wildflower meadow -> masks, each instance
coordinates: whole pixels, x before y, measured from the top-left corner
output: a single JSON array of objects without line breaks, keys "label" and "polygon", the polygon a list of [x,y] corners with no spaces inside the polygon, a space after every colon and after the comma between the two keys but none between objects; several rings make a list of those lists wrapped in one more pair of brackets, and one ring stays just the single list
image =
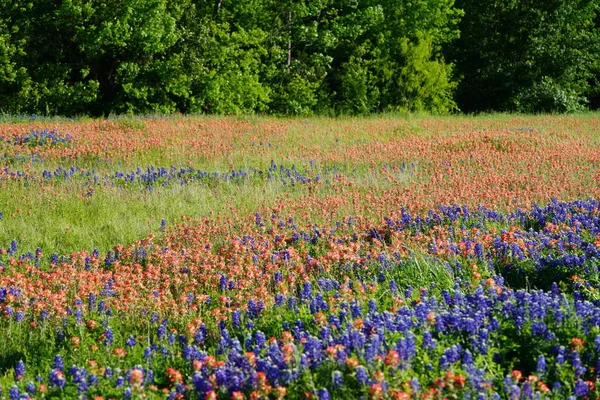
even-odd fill
[{"label": "wildflower meadow", "polygon": [[570,116],[391,117],[294,119],[158,116],[71,120],[28,117],[4,119],[0,124],[0,399],[13,399],[597,399],[600,395],[600,120],[596,113]]}]

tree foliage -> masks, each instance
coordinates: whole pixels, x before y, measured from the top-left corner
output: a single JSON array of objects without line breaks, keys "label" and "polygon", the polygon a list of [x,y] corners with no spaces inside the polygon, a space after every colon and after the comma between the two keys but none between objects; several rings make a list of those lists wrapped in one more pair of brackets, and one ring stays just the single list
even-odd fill
[{"label": "tree foliage", "polygon": [[32,3],[21,0],[0,0],[0,111],[12,113],[106,115],[110,114],[190,112],[236,114],[252,112],[303,115],[315,113],[367,113],[394,110],[441,112],[464,110],[572,111],[598,103],[600,65],[598,0],[481,0],[368,0],[38,0]]},{"label": "tree foliage", "polygon": [[532,112],[572,111],[583,108],[593,90],[594,67],[598,62],[600,51],[600,39],[598,27],[598,13],[600,1],[594,0],[457,0],[456,6],[466,11],[459,27],[462,36],[449,48],[449,52],[456,62],[463,79],[458,88],[457,99],[461,108],[466,111],[497,110]]}]

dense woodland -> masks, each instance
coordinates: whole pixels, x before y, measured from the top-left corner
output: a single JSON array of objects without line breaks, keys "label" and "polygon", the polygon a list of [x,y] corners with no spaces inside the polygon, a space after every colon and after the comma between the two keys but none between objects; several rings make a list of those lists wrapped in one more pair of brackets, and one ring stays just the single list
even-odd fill
[{"label": "dense woodland", "polygon": [[0,112],[15,114],[90,115],[94,116],[129,113],[265,113],[298,115],[315,114],[358,114],[389,111],[424,111],[436,113],[463,111],[568,112],[600,107],[600,0],[168,0],[0,0]]}]

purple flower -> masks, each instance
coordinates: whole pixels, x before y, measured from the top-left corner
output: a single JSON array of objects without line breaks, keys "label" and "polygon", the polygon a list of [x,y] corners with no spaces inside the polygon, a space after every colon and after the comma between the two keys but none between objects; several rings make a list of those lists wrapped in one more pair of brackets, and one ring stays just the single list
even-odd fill
[{"label": "purple flower", "polygon": [[9,399],[12,400],[19,400],[20,396],[20,394],[19,390],[17,386],[12,386],[9,392]]},{"label": "purple flower", "polygon": [[336,370],[337,371],[334,371],[332,375],[332,379],[333,387],[337,389],[342,387],[344,383],[343,381],[343,377],[341,372]]},{"label": "purple flower", "polygon": [[424,349],[428,350],[436,348],[437,344],[435,339],[433,339],[431,332],[427,331],[423,334],[423,340],[422,344]]},{"label": "purple flower", "polygon": [[323,388],[324,389],[320,389],[317,394],[319,399],[320,400],[328,400],[331,398],[327,389]]},{"label": "purple flower", "polygon": [[537,366],[536,371],[538,374],[538,375],[542,376],[545,374],[546,370],[546,360],[544,356],[545,355],[540,355],[537,360]]},{"label": "purple flower", "polygon": [[18,322],[22,322],[24,318],[24,313],[21,311],[17,311],[15,315],[15,321]]},{"label": "purple flower", "polygon": [[32,395],[36,393],[36,387],[35,383],[31,382],[28,382],[25,388],[26,392]]},{"label": "purple flower", "polygon": [[49,377],[49,382],[50,386],[63,387],[65,386],[65,379],[64,375],[61,370],[57,369],[54,369],[50,372]]},{"label": "purple flower", "polygon": [[114,338],[112,329],[109,327],[105,328],[104,337],[105,338],[103,343],[108,346],[108,345],[112,345],[114,341]]},{"label": "purple flower", "polygon": [[358,366],[356,369],[356,377],[360,385],[367,385],[368,383],[369,378],[368,377],[368,373],[365,367],[363,366]]},{"label": "purple flower", "polygon": [[202,376],[203,375],[198,372],[196,372],[193,376],[192,380],[196,391],[202,394],[209,392],[212,388],[212,386],[209,381]]},{"label": "purple flower", "polygon": [[579,397],[583,397],[587,396],[589,392],[589,388],[587,384],[583,381],[580,379],[578,379],[575,384],[574,392],[573,392],[575,396]]},{"label": "purple flower", "polygon": [[64,369],[64,365],[62,356],[58,355],[57,354],[54,358],[53,365],[55,370],[61,371]]},{"label": "purple flower", "polygon": [[91,386],[97,385],[99,381],[98,377],[96,375],[92,374],[88,376],[88,380],[87,383]]},{"label": "purple flower", "polygon": [[159,317],[158,313],[154,312],[152,312],[151,315],[151,323],[155,323],[158,322]]},{"label": "purple flower", "polygon": [[23,361],[21,360],[16,363],[14,374],[16,380],[19,380],[23,378],[25,374],[25,365]]},{"label": "purple flower", "polygon": [[91,313],[94,310],[96,302],[96,297],[94,293],[89,293],[88,298],[88,309]]},{"label": "purple flower", "polygon": [[232,325],[237,328],[239,328],[241,325],[241,311],[239,310],[235,310],[232,314]]},{"label": "purple flower", "polygon": [[136,340],[134,336],[132,334],[128,339],[125,346],[132,347],[136,345]]},{"label": "purple flower", "polygon": [[157,331],[157,335],[159,339],[161,339],[166,335],[166,331],[167,329],[165,325],[166,324],[162,324],[158,326]]},{"label": "purple flower", "polygon": [[580,377],[581,376],[586,372],[587,368],[583,365],[579,354],[577,351],[573,351],[572,354],[572,364],[575,371],[576,377]]},{"label": "purple flower", "polygon": [[77,323],[81,323],[82,321],[82,312],[81,308],[77,308],[75,311],[75,318]]}]

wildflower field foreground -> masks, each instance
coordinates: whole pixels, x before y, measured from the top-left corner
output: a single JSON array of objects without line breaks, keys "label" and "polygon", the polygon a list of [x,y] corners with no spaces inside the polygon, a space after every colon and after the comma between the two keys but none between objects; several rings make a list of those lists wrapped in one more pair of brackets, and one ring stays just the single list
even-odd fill
[{"label": "wildflower field foreground", "polygon": [[600,398],[600,118],[595,113],[578,116],[342,119],[247,119],[174,116],[71,121],[54,119],[8,120],[0,127],[0,398],[115,399],[147,398],[194,399],[549,399]]}]

